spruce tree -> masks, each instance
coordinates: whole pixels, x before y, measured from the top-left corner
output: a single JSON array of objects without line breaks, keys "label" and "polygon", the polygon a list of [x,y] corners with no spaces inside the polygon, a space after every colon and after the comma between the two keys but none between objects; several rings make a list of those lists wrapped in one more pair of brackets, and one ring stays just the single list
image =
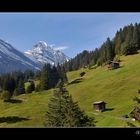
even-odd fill
[{"label": "spruce tree", "polygon": [[122,38],[122,33],[118,31],[117,32],[114,39],[115,48],[115,52],[113,53],[120,55],[121,54],[121,50]]},{"label": "spruce tree", "polygon": [[26,93],[25,92],[25,87],[24,82],[21,78],[19,81],[19,83],[17,87],[14,92],[14,95],[18,95]]},{"label": "spruce tree", "polygon": [[136,53],[138,47],[137,42],[137,31],[136,26],[134,30],[134,26],[132,24],[128,26],[126,31],[125,38],[125,42],[122,43],[122,45],[121,50],[122,54],[127,55]]},{"label": "spruce tree", "polygon": [[50,81],[49,79],[50,87],[50,88],[54,88],[58,82],[60,78],[57,68],[54,66],[51,68],[50,75],[50,79],[49,77]]},{"label": "spruce tree", "polygon": [[9,101],[10,101],[10,100],[12,96],[10,92],[6,90],[4,90],[3,92],[2,90],[1,97],[2,98],[4,102]]},{"label": "spruce tree", "polygon": [[41,90],[45,90],[49,89],[49,79],[50,69],[50,65],[48,64],[44,66],[41,72]]},{"label": "spruce tree", "polygon": [[41,89],[41,84],[40,83],[36,85],[35,88],[35,92],[39,92]]},{"label": "spruce tree", "polygon": [[107,61],[109,60],[113,60],[113,59],[115,55],[114,54],[113,45],[110,39],[111,38],[107,38],[107,40],[105,44],[106,48],[106,55],[107,59],[106,57]]},{"label": "spruce tree", "polygon": [[32,93],[35,89],[35,85],[33,81],[31,82],[30,82],[29,86],[27,88],[26,92],[28,93]]},{"label": "spruce tree", "polygon": [[84,112],[85,111],[81,111],[80,106],[79,108],[78,103],[73,101],[72,97],[69,93],[64,86],[64,84],[61,80],[57,86],[57,87],[54,91],[53,97],[51,98],[49,103],[48,106],[48,110],[46,114],[46,122],[45,126],[48,127],[80,127],[95,126],[95,124],[94,119],[87,116]]},{"label": "spruce tree", "polygon": [[62,64],[61,67],[58,63],[57,70],[58,76],[59,78],[57,80],[57,84],[59,80],[64,81],[62,82],[66,83],[68,82],[68,78],[67,77],[65,68]]},{"label": "spruce tree", "polygon": [[3,78],[3,82],[1,86],[2,89],[8,91],[12,97],[14,91],[16,87],[16,82],[13,77],[8,74],[6,74]]},{"label": "spruce tree", "polygon": [[140,34],[138,29],[138,25],[136,23],[135,25],[133,33],[132,40],[133,48],[134,46],[137,51],[140,47],[139,44],[140,46]]}]

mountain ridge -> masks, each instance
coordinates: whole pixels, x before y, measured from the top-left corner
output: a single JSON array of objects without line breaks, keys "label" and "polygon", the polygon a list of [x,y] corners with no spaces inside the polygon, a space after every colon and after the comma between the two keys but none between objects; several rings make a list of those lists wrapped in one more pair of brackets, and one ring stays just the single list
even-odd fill
[{"label": "mountain ridge", "polygon": [[0,73],[5,73],[17,70],[21,70],[23,71],[27,69],[38,70],[40,69],[39,65],[35,63],[32,61],[21,52],[16,49],[10,44],[9,43],[4,41],[5,40],[0,39],[0,66],[1,70],[0,68]]},{"label": "mountain ridge", "polygon": [[48,45],[47,43],[43,41],[40,41],[36,44],[35,44],[31,50],[28,50],[24,53],[30,58],[36,59],[39,63],[43,64],[48,63],[49,63],[53,65],[57,65],[58,63],[61,64],[67,61],[69,61],[69,59],[64,53],[59,50],[55,50],[52,46]]},{"label": "mountain ridge", "polygon": [[[32,71],[40,70],[43,66],[45,63],[56,64],[60,62],[64,63],[65,58],[67,58],[64,53],[60,52],[59,52],[61,55],[58,54],[58,51],[55,55],[57,54],[60,57],[55,56],[55,59],[53,59],[54,57],[52,53],[56,53],[55,52],[50,46],[48,46],[46,42],[39,42],[44,48],[42,49],[46,52],[49,52],[49,57],[45,56],[43,56],[43,52],[41,55],[41,47],[40,50],[40,54],[37,53],[39,56],[42,55],[42,61],[40,56],[39,58],[40,62],[36,57],[28,55],[30,54],[24,53],[20,51],[15,48],[8,42],[1,39],[0,40],[0,73],[8,73],[10,72],[19,70],[24,71],[27,69],[34,70]],[[34,46],[33,50],[35,47],[37,50],[37,52],[39,52],[39,48],[38,46]],[[57,59],[61,60],[62,61],[57,61]],[[45,45],[42,45],[43,44]],[[43,61],[44,60],[46,61]],[[42,62],[44,63],[41,63]]]}]

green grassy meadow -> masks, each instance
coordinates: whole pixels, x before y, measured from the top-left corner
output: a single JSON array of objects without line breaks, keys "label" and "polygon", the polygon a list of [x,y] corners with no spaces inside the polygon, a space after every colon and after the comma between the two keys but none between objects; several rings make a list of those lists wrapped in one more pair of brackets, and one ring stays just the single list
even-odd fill
[{"label": "green grassy meadow", "polygon": [[[66,85],[67,88],[74,100],[78,102],[82,110],[84,110],[89,116],[93,116],[97,122],[96,123],[96,127],[127,127],[127,121],[131,122],[139,128],[140,124],[138,121],[132,122],[130,118],[126,120],[121,117],[124,115],[128,115],[132,111],[134,107],[139,105],[133,101],[134,96],[140,97],[137,91],[140,87],[140,54],[134,54],[136,55],[125,56],[121,56],[121,68],[114,70],[108,70],[106,66],[99,67],[95,69],[81,69],[77,71],[69,72],[67,75],[70,83],[79,77],[80,72],[85,71],[86,73],[82,80],[78,83]],[[45,114],[47,110],[47,105],[50,98],[54,90],[50,90],[42,92],[21,95],[15,98],[21,101],[20,103],[6,103],[0,100],[0,127],[44,127],[45,118]],[[106,107],[108,110],[100,113],[93,110],[93,101],[104,101],[107,103]],[[15,120],[11,118],[17,117],[17,121],[13,121]],[[28,84],[27,82],[26,88]]]}]

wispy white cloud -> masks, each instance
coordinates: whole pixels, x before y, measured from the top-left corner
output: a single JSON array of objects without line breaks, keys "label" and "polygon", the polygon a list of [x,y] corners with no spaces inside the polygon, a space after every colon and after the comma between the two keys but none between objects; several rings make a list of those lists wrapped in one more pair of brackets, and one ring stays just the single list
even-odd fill
[{"label": "wispy white cloud", "polygon": [[60,47],[56,47],[53,49],[58,50],[65,50],[69,48],[68,46],[58,46]]},{"label": "wispy white cloud", "polygon": [[54,48],[55,46],[55,44],[50,44],[49,46]]}]

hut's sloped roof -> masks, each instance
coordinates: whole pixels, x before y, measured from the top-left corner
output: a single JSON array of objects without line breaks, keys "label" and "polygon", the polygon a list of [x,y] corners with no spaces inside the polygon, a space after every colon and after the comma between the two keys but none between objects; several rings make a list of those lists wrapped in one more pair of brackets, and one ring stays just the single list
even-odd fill
[{"label": "hut's sloped roof", "polygon": [[105,103],[106,105],[106,102],[102,101],[98,101],[93,103],[94,104],[98,104]]},{"label": "hut's sloped roof", "polygon": [[111,63],[118,64],[120,63],[116,61],[108,61],[108,64],[113,64]]}]

